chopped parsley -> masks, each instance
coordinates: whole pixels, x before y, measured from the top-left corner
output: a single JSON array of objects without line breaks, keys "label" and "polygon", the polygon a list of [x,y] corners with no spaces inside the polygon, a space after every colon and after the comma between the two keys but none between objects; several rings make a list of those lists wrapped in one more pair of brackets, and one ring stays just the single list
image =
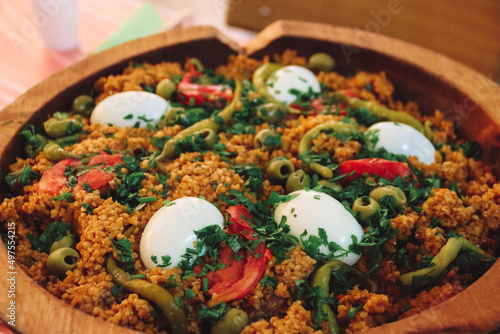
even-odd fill
[{"label": "chopped parsley", "polygon": [[71,225],[66,223],[60,222],[54,222],[50,223],[40,236],[37,236],[32,234],[28,234],[27,237],[31,244],[32,249],[39,250],[48,254],[51,246],[54,242],[59,240],[66,235],[70,234]]},{"label": "chopped parsley", "polygon": [[208,308],[208,307],[202,304],[201,308],[198,312],[198,316],[200,320],[205,320],[214,323],[218,320],[224,317],[224,315],[228,312],[230,308],[229,307],[225,302],[221,302],[221,303],[216,305],[212,308]]},{"label": "chopped parsley", "polygon": [[64,193],[56,197],[53,197],[54,200],[59,200],[64,201],[71,202],[72,197],[72,193],[70,192],[66,192],[68,193]]},{"label": "chopped parsley", "polygon": [[108,238],[111,240],[113,249],[114,249],[118,256],[120,261],[121,262],[125,264],[131,264],[133,265],[134,260],[132,250],[132,243],[129,239],[125,238],[118,240],[117,241],[111,238]]},{"label": "chopped parsley", "polygon": [[34,180],[40,179],[41,175],[38,173],[33,171],[29,166],[25,165],[24,165],[22,169],[18,171],[8,174],[5,177],[5,181],[9,186],[13,186],[16,182],[22,185],[26,185],[30,184],[31,181]]},{"label": "chopped parsley", "polygon": [[161,265],[158,261],[157,256],[153,255],[152,254],[151,259],[153,262],[153,263],[159,267],[164,268],[171,265],[171,256],[167,255],[165,255],[161,256],[161,261],[162,261]]},{"label": "chopped parsley", "polygon": [[264,276],[260,281],[260,284],[265,287],[268,286],[273,287],[271,288],[276,288],[278,284],[278,279],[275,277],[268,276]]},{"label": "chopped parsley", "polygon": [[82,203],[81,206],[86,210],[86,214],[91,215],[93,214],[94,210],[94,209],[90,204],[86,203]]}]

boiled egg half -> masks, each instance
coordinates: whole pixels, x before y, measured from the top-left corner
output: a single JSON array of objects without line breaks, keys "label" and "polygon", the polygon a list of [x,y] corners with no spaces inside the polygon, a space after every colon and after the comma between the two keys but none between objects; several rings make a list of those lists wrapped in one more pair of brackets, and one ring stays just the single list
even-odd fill
[{"label": "boiled egg half", "polygon": [[367,134],[371,133],[378,138],[374,146],[375,149],[384,148],[389,152],[395,154],[401,154],[407,156],[416,156],[418,159],[426,164],[430,164],[435,162],[435,155],[436,151],[433,145],[421,132],[410,126],[402,123],[390,122],[380,122],[369,127],[366,132]]},{"label": "boiled egg half", "polygon": [[162,256],[171,256],[171,265],[164,267],[168,269],[176,267],[186,252],[186,248],[194,248],[197,238],[194,232],[210,225],[218,225],[222,230],[224,221],[223,215],[213,204],[203,199],[195,197],[184,197],[172,201],[168,206],[164,206],[154,214],[148,222],[142,236],[140,243],[140,253],[141,259],[147,269],[151,269],[163,264],[162,260]]},{"label": "boiled egg half", "polygon": [[[363,235],[363,229],[351,213],[346,210],[342,204],[334,198],[327,194],[311,190],[298,190],[290,194],[293,198],[286,202],[280,203],[275,210],[274,217],[276,223],[280,223],[283,216],[286,217],[286,222],[290,227],[290,234],[300,239],[300,235],[306,230],[308,234],[306,239],[311,235],[319,236],[319,228],[325,229],[329,242],[333,241],[342,247],[347,250],[353,242],[351,236],[355,235],[359,241]],[[337,258],[341,261],[349,265],[353,265],[361,256],[350,252],[347,256]],[[327,247],[323,245],[319,249],[322,253],[326,254],[330,253]],[[338,251],[332,255],[340,255]]]},{"label": "boiled egg half", "polygon": [[310,90],[315,93],[321,93],[320,85],[313,72],[304,67],[295,65],[291,65],[283,67],[272,73],[266,81],[267,89],[268,91],[274,98],[288,106],[291,103],[297,99],[297,96],[291,93],[291,91],[296,90],[302,93],[306,93]]},{"label": "boiled egg half", "polygon": [[154,125],[158,124],[163,114],[169,106],[169,102],[161,97],[155,94],[143,91],[127,91],[114,94],[103,99],[94,109],[90,118],[91,123],[98,123],[102,125],[106,125],[111,124],[121,128],[129,126],[145,127],[149,124]]}]

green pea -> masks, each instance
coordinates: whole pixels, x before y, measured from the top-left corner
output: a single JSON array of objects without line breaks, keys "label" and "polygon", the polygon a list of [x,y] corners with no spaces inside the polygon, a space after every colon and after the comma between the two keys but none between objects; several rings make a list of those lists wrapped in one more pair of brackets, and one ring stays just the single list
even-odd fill
[{"label": "green pea", "polygon": [[218,141],[218,136],[216,132],[214,130],[207,128],[208,129],[201,130],[199,133],[203,139],[206,143],[208,147],[208,148],[212,149],[217,141]]},{"label": "green pea", "polygon": [[64,276],[68,270],[73,270],[76,266],[80,258],[79,253],[75,250],[68,247],[63,247],[65,248],[60,248],[49,254],[46,264],[47,269],[50,274],[56,275],[60,277]]},{"label": "green pea", "polygon": [[343,189],[341,185],[333,182],[327,181],[329,180],[320,180],[319,182],[318,180],[318,185],[321,185],[329,188],[336,192],[341,192],[342,190]]},{"label": "green pea", "polygon": [[81,131],[82,125],[81,120],[75,118],[71,118],[59,119],[54,117],[44,122],[44,128],[47,135],[53,138],[59,138],[76,133]]},{"label": "green pea", "polygon": [[398,205],[402,207],[406,206],[407,200],[407,199],[403,191],[399,188],[389,185],[381,187],[378,187],[374,189],[370,192],[369,197],[375,200],[375,201],[379,201],[382,198],[387,195],[389,196],[393,196],[396,200]]},{"label": "green pea", "polygon": [[[191,63],[195,68],[198,72],[203,72],[204,68],[204,67],[201,61],[197,58],[191,57],[193,58],[189,58],[189,63]],[[190,67],[189,69],[188,61],[187,63],[186,61],[184,68],[187,71],[189,71]]]},{"label": "green pea", "polygon": [[356,218],[362,222],[365,222],[374,214],[380,209],[378,202],[372,198],[364,196],[355,200],[353,204],[352,210],[354,213]]},{"label": "green pea", "polygon": [[39,134],[36,134],[36,138],[38,139],[38,143],[31,142],[27,142],[24,146],[24,151],[29,158],[34,158],[43,150],[44,146],[48,143],[48,139],[44,136]]},{"label": "green pea", "polygon": [[255,135],[254,142],[254,147],[256,148],[260,148],[267,151],[271,151],[275,149],[281,145],[281,141],[280,136],[276,131],[268,129],[262,129]]},{"label": "green pea", "polygon": [[224,317],[224,318],[219,320],[213,325],[211,329],[210,334],[237,334],[241,332],[248,322],[248,314],[244,311],[240,309],[235,308],[231,308]]},{"label": "green pea", "polygon": [[283,121],[287,114],[283,107],[284,105],[271,102],[262,105],[258,107],[256,113],[259,118],[265,122],[271,124],[275,124],[279,123]]},{"label": "green pea", "polygon": [[95,105],[94,101],[92,97],[87,95],[81,95],[77,97],[73,100],[72,107],[72,111],[78,114],[81,114],[85,116],[85,117],[89,117],[91,113],[95,106]]},{"label": "green pea", "polygon": [[67,158],[71,158],[80,159],[84,157],[81,155],[74,154],[68,151],[64,150],[61,146],[54,142],[49,142],[43,149],[43,153],[48,160],[55,161],[59,161],[63,160]]},{"label": "green pea", "polygon": [[287,159],[282,159],[276,158],[271,161],[267,166],[266,170],[269,177],[279,181],[283,181],[287,179],[295,170],[294,165]]},{"label": "green pea", "polygon": [[76,245],[76,238],[74,235],[70,234],[63,237],[57,241],[56,241],[51,245],[49,254],[60,248],[74,248]]},{"label": "green pea", "polygon": [[287,194],[292,192],[306,188],[310,186],[310,182],[309,178],[306,173],[302,170],[298,170],[292,173],[291,173],[287,180],[285,188]]},{"label": "green pea", "polygon": [[155,93],[160,96],[167,100],[169,100],[177,88],[176,84],[170,79],[167,78],[162,80],[157,84],[156,88]]},{"label": "green pea", "polygon": [[314,53],[308,60],[308,67],[313,71],[318,71],[316,72],[323,71],[328,72],[332,70],[335,66],[335,59],[328,54],[324,53]]}]

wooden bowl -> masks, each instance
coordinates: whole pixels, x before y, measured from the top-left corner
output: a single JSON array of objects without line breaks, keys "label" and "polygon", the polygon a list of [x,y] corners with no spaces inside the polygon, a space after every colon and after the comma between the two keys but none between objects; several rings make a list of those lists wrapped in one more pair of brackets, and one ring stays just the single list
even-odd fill
[{"label": "wooden bowl", "polygon": [[[456,124],[459,133],[469,140],[477,140],[484,147],[484,159],[500,167],[500,87],[484,76],[442,55],[402,41],[363,31],[321,24],[286,21],[278,21],[268,27],[246,46],[241,48],[211,27],[194,27],[166,32],[131,42],[89,57],[52,76],[29,90],[0,113],[0,124],[10,124],[2,127],[0,134],[0,165],[3,172],[12,162],[22,142],[17,134],[25,122],[38,123],[46,119],[50,112],[68,109],[74,96],[87,91],[99,76],[121,72],[130,60],[156,62],[164,60],[183,62],[186,55],[197,57],[210,68],[223,63],[231,52],[243,52],[259,58],[266,54],[282,53],[287,48],[298,50],[300,55],[307,56],[320,50],[334,55],[340,73],[354,73],[359,70],[374,71],[385,71],[396,88],[396,99],[417,101],[424,113],[432,113],[437,108]],[[9,268],[7,248],[0,246],[0,319],[7,323],[11,321],[9,306],[15,301],[15,326],[11,329],[24,333],[136,333],[131,330],[115,326],[79,311],[51,295],[36,283],[20,267]],[[472,333],[497,331],[500,327],[500,269],[498,261],[486,274],[460,294],[417,315],[367,331],[367,333],[412,333],[423,332]],[[15,290],[7,279],[15,277]],[[8,294],[15,293],[15,299]]]}]

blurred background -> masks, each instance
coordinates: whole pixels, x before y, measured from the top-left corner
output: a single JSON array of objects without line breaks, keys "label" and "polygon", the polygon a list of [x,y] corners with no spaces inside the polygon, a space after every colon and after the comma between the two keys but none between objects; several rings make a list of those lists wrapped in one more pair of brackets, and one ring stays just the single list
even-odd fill
[{"label": "blurred background", "polygon": [[[290,19],[320,22],[356,28],[400,38],[432,49],[464,63],[494,80],[500,81],[500,1],[496,0],[419,0],[365,0],[361,1],[337,0],[211,0],[105,0],[24,0],[20,1],[0,1],[0,110],[29,88],[57,71],[92,53],[127,40],[177,27],[208,24],[216,27],[229,37],[243,45],[253,38],[258,31],[276,19]],[[67,39],[69,50],[63,51],[48,47],[41,34],[56,19],[62,24],[75,25],[76,37],[71,36],[71,28],[51,30],[52,35],[60,33],[57,38]],[[65,6],[75,6],[75,18]],[[75,47],[70,46],[73,37]]]}]

